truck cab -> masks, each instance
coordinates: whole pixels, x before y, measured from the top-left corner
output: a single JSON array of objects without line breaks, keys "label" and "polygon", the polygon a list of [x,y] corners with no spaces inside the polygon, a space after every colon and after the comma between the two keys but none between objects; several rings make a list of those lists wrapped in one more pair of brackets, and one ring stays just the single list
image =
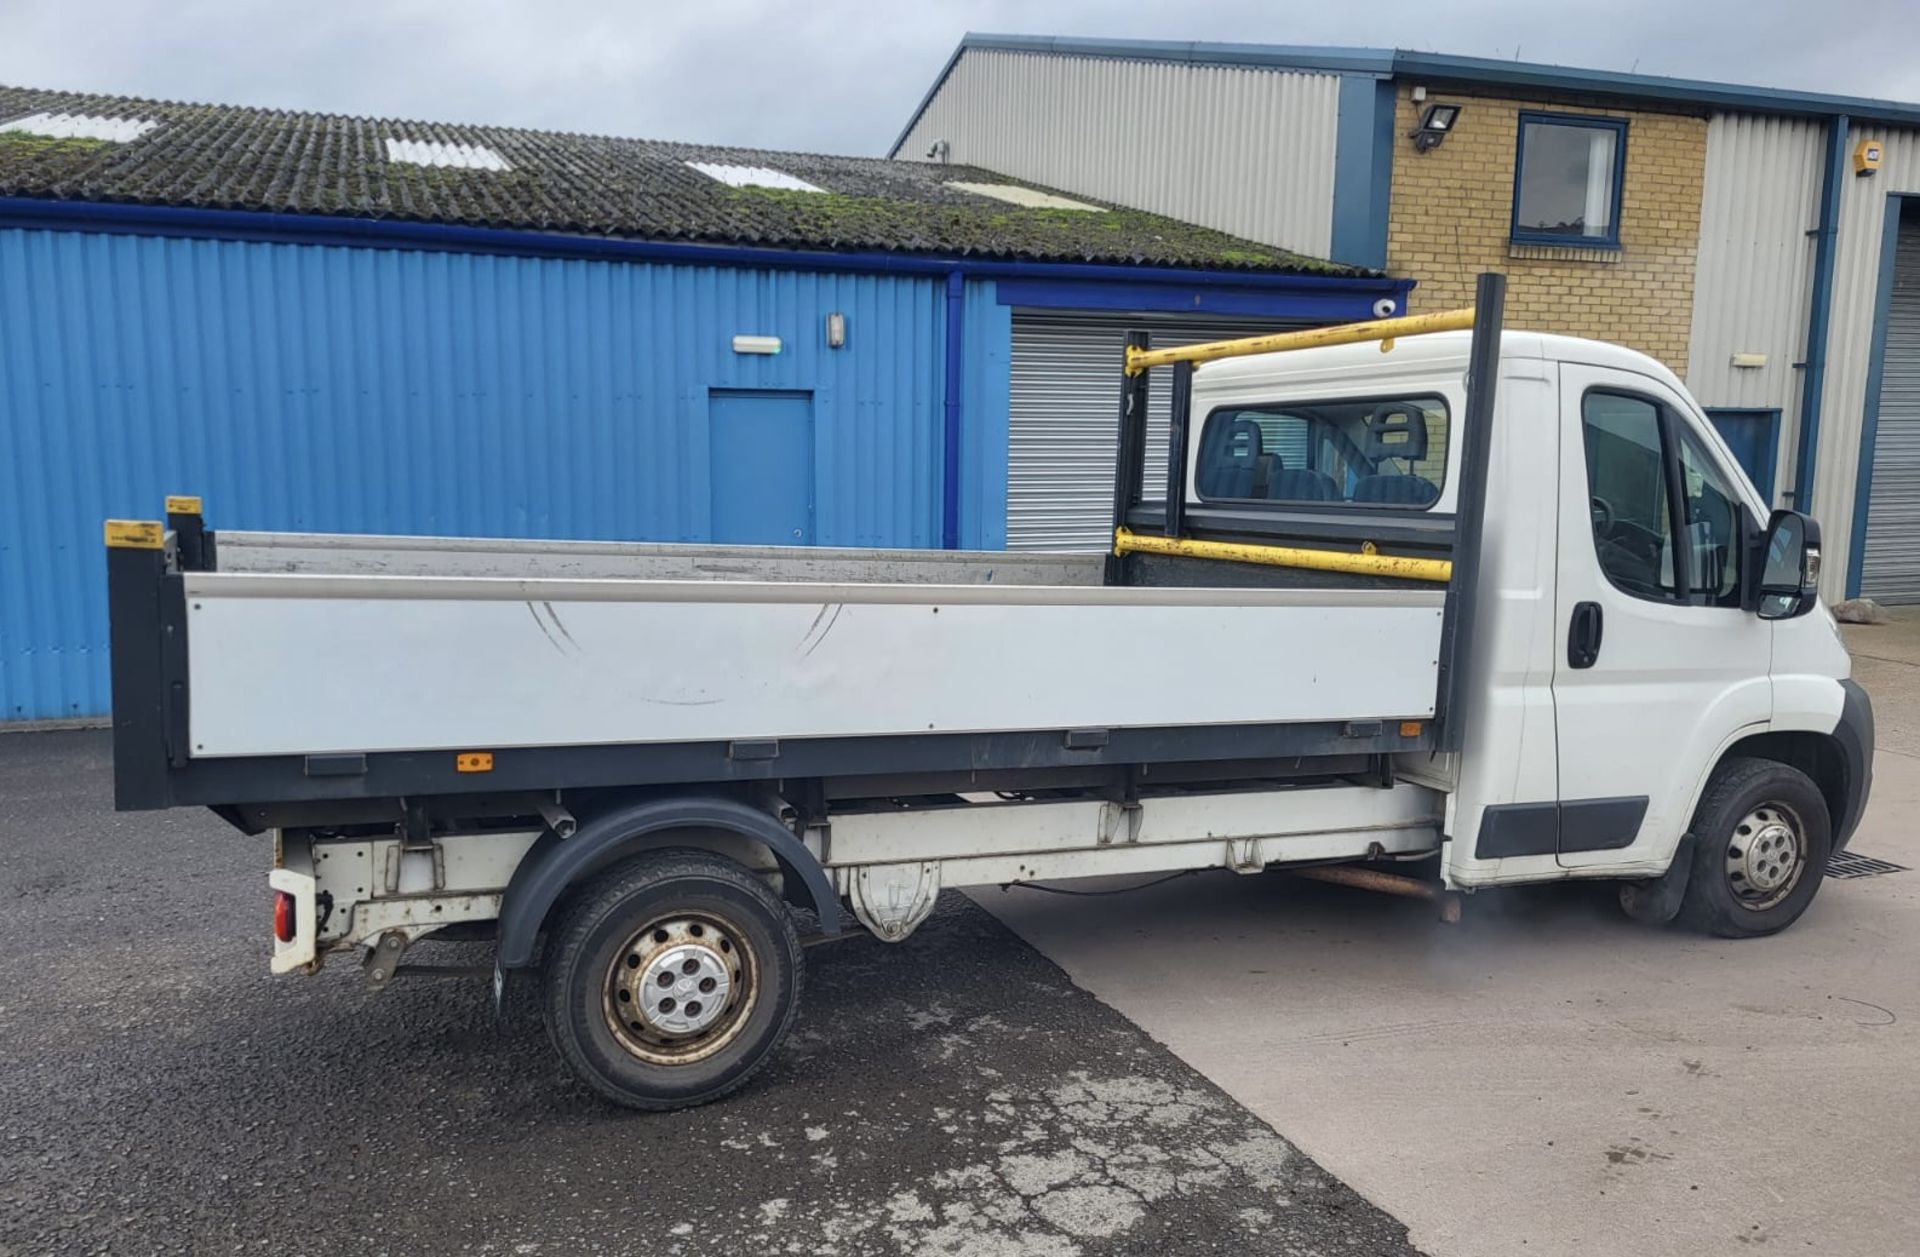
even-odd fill
[{"label": "truck cab", "polygon": [[[1817,529],[1803,517],[1770,511],[1710,422],[1670,369],[1623,346],[1564,336],[1506,330],[1502,335],[1472,640],[1457,753],[1399,756],[1398,771],[1448,789],[1444,877],[1462,888],[1576,877],[1655,880],[1669,872],[1714,773],[1731,760],[1753,758],[1794,768],[1817,784],[1831,820],[1831,849],[1842,848],[1858,822],[1870,781],[1871,715],[1830,611],[1805,589],[1763,596],[1769,545],[1797,583],[1796,561],[1817,565]],[[1187,509],[1217,505],[1271,536],[1326,541],[1344,519],[1365,519],[1376,534],[1384,512],[1401,512],[1400,535],[1460,514],[1469,333],[1447,331],[1382,346],[1368,343],[1214,361],[1193,373]],[[1753,902],[1774,902],[1793,859],[1749,863],[1738,834],[1728,836],[1726,862]]]}]

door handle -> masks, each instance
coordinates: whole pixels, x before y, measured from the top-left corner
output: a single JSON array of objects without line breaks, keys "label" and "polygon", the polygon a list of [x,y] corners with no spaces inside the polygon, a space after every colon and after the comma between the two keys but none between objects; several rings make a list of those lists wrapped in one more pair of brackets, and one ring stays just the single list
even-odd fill
[{"label": "door handle", "polygon": [[1590,668],[1596,661],[1601,647],[1603,624],[1602,608],[1597,602],[1584,601],[1577,604],[1573,610],[1568,633],[1567,654],[1569,666],[1575,669]]}]

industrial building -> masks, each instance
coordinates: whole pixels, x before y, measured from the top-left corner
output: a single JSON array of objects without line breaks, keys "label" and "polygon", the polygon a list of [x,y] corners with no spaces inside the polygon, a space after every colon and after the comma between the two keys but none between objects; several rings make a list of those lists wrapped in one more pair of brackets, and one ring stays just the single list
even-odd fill
[{"label": "industrial building", "polygon": [[1413,312],[1461,304],[1476,272],[1495,268],[1509,275],[1508,317],[1515,326],[1605,338],[1645,350],[1682,374],[1764,492],[1821,520],[1826,553],[1823,594],[1920,602],[1920,105],[1419,52],[1363,49],[968,35],[893,144],[895,157],[961,162],[1355,265],[1419,277]]},{"label": "industrial building", "polygon": [[166,493],[200,494],[215,528],[955,548],[1107,544],[1121,336],[1129,325],[1188,339],[1403,310],[1411,282],[951,163],[910,163],[0,89],[0,719],[94,717],[108,705],[101,520],[158,517]]}]

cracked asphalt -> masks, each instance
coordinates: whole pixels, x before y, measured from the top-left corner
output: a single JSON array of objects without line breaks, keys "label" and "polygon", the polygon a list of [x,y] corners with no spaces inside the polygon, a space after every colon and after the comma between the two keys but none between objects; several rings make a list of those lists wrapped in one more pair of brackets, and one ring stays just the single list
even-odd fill
[{"label": "cracked asphalt", "polygon": [[[1400,1224],[1359,1197],[976,907],[955,896],[905,945],[853,940],[813,949],[800,1021],[784,1053],[743,1092],[715,1106],[661,1117],[610,1110],[566,1076],[536,1023],[496,1030],[484,979],[411,980],[369,995],[348,963],[309,979],[268,976],[267,841],[237,835],[204,812],[118,815],[110,810],[108,738],[102,732],[0,734],[0,1255],[58,1253],[943,1254],[988,1257],[1196,1253],[1414,1255]],[[483,946],[447,944],[433,960],[485,961]]]}]

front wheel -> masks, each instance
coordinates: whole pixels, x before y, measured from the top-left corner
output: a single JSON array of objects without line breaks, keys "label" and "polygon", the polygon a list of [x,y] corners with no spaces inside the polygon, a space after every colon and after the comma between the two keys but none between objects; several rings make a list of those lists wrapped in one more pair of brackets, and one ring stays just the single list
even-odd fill
[{"label": "front wheel", "polygon": [[1772,760],[1737,758],[1721,764],[1710,780],[1694,817],[1693,866],[1679,917],[1690,927],[1725,938],[1760,937],[1785,929],[1804,913],[1823,881],[1831,846],[1831,823],[1824,797],[1806,773]]},{"label": "front wheel", "polygon": [[661,850],[635,858],[600,876],[566,911],[547,939],[543,997],[546,1026],[558,1051],[579,1076],[603,1096],[625,1106],[662,1112],[712,1101],[743,1085],[782,1042],[797,1012],[801,975],[801,947],[785,906],[760,877],[732,860],[696,850]]}]

